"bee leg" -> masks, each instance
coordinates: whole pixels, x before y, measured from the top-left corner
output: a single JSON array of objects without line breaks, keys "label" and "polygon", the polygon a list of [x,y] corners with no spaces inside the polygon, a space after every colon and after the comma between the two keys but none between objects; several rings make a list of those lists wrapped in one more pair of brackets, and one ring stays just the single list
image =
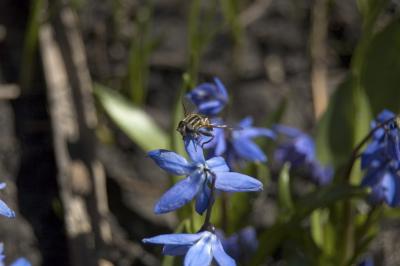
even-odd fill
[{"label": "bee leg", "polygon": [[213,134],[212,136],[211,134],[211,138],[205,142],[203,143],[202,143],[201,147],[203,148],[206,144],[210,143],[214,138]]},{"label": "bee leg", "polygon": [[192,141],[194,142],[194,148],[196,153],[197,151],[197,147],[196,142],[198,145],[199,140],[198,142],[199,136],[199,135],[195,133],[193,133],[192,137],[193,137]]}]

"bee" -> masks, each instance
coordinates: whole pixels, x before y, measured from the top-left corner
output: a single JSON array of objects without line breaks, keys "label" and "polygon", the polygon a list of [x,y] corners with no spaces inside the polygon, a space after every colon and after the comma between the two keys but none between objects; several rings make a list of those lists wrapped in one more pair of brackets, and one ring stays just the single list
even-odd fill
[{"label": "bee", "polygon": [[184,114],[185,116],[179,123],[176,129],[182,136],[184,138],[190,136],[198,141],[201,136],[211,137],[209,139],[201,144],[202,147],[213,140],[214,136],[213,131],[214,128],[230,128],[226,125],[213,124],[207,116],[200,114],[195,111],[196,110],[195,106],[186,96],[183,101]]}]

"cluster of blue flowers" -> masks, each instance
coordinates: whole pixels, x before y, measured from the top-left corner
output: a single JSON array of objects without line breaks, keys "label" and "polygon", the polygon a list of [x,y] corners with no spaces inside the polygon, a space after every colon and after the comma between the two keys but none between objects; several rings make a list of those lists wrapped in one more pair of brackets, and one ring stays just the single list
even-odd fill
[{"label": "cluster of blue flowers", "polygon": [[277,133],[281,134],[287,138],[276,150],[273,158],[281,165],[286,162],[290,163],[292,169],[304,171],[306,176],[309,176],[314,183],[321,186],[329,184],[332,180],[333,174],[333,168],[322,166],[316,158],[315,148],[315,144],[312,138],[308,135],[295,128],[282,125],[277,125],[273,127]]},{"label": "cluster of blue flowers", "polygon": [[[15,212],[10,208],[8,206],[4,201],[0,200],[0,215],[2,215],[8,218],[14,218],[15,216]],[[31,265],[29,261],[24,258],[21,257],[14,261],[10,266],[29,266]],[[4,248],[3,243],[0,243],[0,266],[5,266],[4,262],[5,256],[3,253],[4,252]],[[0,190],[4,189],[6,187],[6,183],[2,182],[0,184]]]},{"label": "cluster of blue flowers", "polygon": [[[271,138],[275,137],[275,133],[268,129],[252,127],[252,118],[245,118],[233,129],[216,128],[213,132],[214,138],[203,147],[209,151],[203,151],[202,140],[198,140],[189,135],[184,138],[185,149],[190,159],[189,161],[177,153],[166,150],[158,150],[150,151],[149,155],[158,166],[171,174],[185,177],[168,190],[155,205],[154,212],[160,214],[174,211],[195,199],[195,210],[200,214],[207,212],[204,223],[197,233],[191,234],[169,234],[143,239],[144,243],[160,244],[164,245],[163,254],[175,256],[185,255],[184,266],[208,266],[214,260],[220,265],[237,265],[234,259],[240,259],[242,255],[238,249],[246,241],[251,243],[247,246],[251,249],[256,249],[257,243],[254,229],[247,229],[227,238],[209,222],[213,204],[217,192],[244,192],[259,191],[263,189],[262,183],[255,178],[236,172],[231,171],[231,167],[242,161],[254,161],[265,162],[267,158],[260,148],[253,142],[253,138],[263,136]],[[213,123],[223,124],[222,119],[217,117],[228,101],[228,94],[223,84],[216,77],[213,83],[203,83],[186,95],[196,106],[200,114],[206,115],[212,118]]]},{"label": "cluster of blue flowers", "polygon": [[399,127],[395,114],[388,110],[384,110],[377,116],[376,120],[371,122],[372,134],[372,140],[364,151],[361,156],[361,168],[365,171],[365,175],[362,181],[362,185],[370,187],[372,191],[370,195],[370,199],[371,203],[376,204],[384,202],[390,206],[395,207],[400,205],[400,178],[399,174],[400,168],[400,134]]},{"label": "cluster of blue flowers", "polygon": [[[213,132],[214,136],[212,140],[204,146],[208,151],[208,156],[223,156],[226,160],[228,165],[232,168],[238,168],[245,162],[267,162],[267,156],[253,140],[258,137],[266,137],[271,139],[275,139],[275,133],[271,130],[264,128],[253,127],[253,118],[247,117],[231,128],[215,128]],[[218,116],[228,102],[228,95],[226,89],[222,83],[218,78],[214,78],[214,83],[204,83],[200,85],[186,95],[197,107],[200,114],[209,116],[214,124],[225,124],[222,118]]]},{"label": "cluster of blue flowers", "polygon": [[[202,215],[206,212],[204,224],[197,233],[166,234],[143,239],[143,243],[162,244],[164,255],[185,256],[184,266],[210,265],[213,260],[219,265],[236,265],[236,261],[246,261],[257,248],[257,238],[254,228],[248,227],[228,237],[210,223],[210,217],[215,198],[219,192],[242,192],[259,191],[263,189],[262,183],[255,178],[230,170],[239,169],[247,162],[267,162],[267,156],[253,139],[263,137],[274,140],[279,136],[284,136],[284,141],[275,149],[274,158],[279,165],[289,162],[292,169],[305,174],[317,185],[322,186],[331,184],[333,176],[333,169],[322,165],[316,158],[315,143],[311,137],[297,129],[282,125],[274,125],[273,130],[253,126],[253,118],[246,117],[233,127],[226,126],[220,114],[229,100],[228,93],[219,79],[215,78],[213,83],[202,83],[185,96],[196,106],[199,113],[210,118],[212,124],[221,126],[213,128],[212,137],[208,136],[195,137],[188,134],[183,138],[189,160],[174,152],[167,150],[150,150],[149,155],[159,167],[171,174],[184,177],[165,193],[155,205],[154,212],[160,214],[175,211],[194,199],[196,212]],[[358,157],[359,148],[370,138],[370,143],[361,155],[361,167],[365,174],[361,185],[371,187],[369,199],[372,204],[385,203],[392,207],[400,205],[400,122],[394,113],[384,109],[371,124],[372,130],[355,151],[352,166]],[[372,260],[365,260],[365,265],[370,265]]]}]

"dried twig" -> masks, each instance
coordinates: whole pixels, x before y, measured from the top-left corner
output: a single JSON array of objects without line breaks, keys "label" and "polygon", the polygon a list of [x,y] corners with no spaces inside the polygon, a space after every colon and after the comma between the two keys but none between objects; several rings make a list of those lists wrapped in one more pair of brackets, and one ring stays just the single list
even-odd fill
[{"label": "dried twig", "polygon": [[257,0],[250,6],[242,12],[239,16],[239,20],[242,27],[244,28],[248,26],[264,15],[270,4],[271,4],[272,0]]},{"label": "dried twig", "polygon": [[318,119],[324,112],[327,106],[327,99],[328,95],[327,88],[327,76],[326,53],[327,24],[328,8],[328,0],[314,0],[312,19],[312,24],[310,40],[311,59],[312,63],[311,76],[311,84],[313,96],[313,101],[315,118]]},{"label": "dried twig", "polygon": [[20,95],[20,87],[16,84],[0,84],[0,100],[10,100],[18,98]]}]

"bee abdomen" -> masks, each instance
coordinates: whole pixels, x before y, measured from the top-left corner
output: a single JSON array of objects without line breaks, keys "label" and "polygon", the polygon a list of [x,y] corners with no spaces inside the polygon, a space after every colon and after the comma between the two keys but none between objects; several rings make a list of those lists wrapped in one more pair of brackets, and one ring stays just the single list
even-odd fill
[{"label": "bee abdomen", "polygon": [[207,126],[209,123],[208,118],[206,117],[202,117],[201,115],[197,114],[191,114],[185,119],[188,126],[192,128],[194,130],[196,130],[203,127]]}]

